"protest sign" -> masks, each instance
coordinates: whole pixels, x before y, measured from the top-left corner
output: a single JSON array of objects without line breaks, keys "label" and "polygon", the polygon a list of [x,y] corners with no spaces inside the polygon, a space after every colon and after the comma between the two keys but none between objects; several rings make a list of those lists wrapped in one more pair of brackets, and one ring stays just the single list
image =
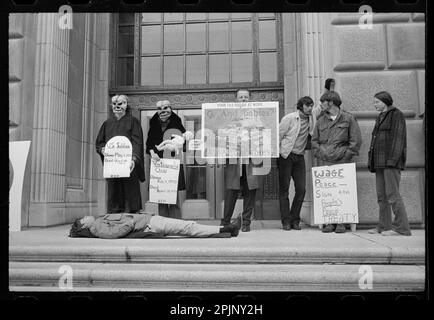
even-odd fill
[{"label": "protest sign", "polygon": [[357,196],[356,173],[355,163],[350,163],[328,166],[313,167],[312,172],[314,207],[314,224],[329,224],[352,223],[358,223],[358,205]]},{"label": "protest sign", "polygon": [[180,167],[180,159],[169,159],[161,158],[160,160],[156,160],[152,159],[150,167],[150,175],[149,190],[150,202],[158,203],[171,204],[176,204],[177,196],[178,182]]},{"label": "protest sign", "polygon": [[132,145],[130,141],[127,137],[123,136],[115,136],[108,141],[105,146],[105,154],[104,159],[103,174],[104,178],[115,178],[130,177],[130,168],[132,157]]},{"label": "protest sign", "polygon": [[279,124],[278,107],[279,103],[276,101],[271,102],[247,102],[225,103],[206,103],[202,104],[202,141],[204,142],[202,146],[202,158],[275,158],[279,157],[279,139],[278,132]]}]

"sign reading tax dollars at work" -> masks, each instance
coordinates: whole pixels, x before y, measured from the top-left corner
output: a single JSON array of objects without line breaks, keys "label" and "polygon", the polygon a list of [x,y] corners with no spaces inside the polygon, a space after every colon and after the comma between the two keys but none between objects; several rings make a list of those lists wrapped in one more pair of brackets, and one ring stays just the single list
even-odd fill
[{"label": "sign reading tax dollars at work", "polygon": [[279,142],[278,131],[279,125],[278,106],[278,102],[275,101],[271,102],[247,102],[225,103],[206,103],[202,104],[202,158],[262,158],[279,157]]},{"label": "sign reading tax dollars at work", "polygon": [[177,196],[178,182],[180,167],[180,159],[168,159],[162,158],[158,160],[151,159],[150,171],[149,194],[150,198],[149,201],[151,202],[169,204],[176,204]]},{"label": "sign reading tax dollars at work", "polygon": [[108,141],[105,146],[105,154],[104,159],[103,174],[104,178],[121,178],[130,176],[130,168],[132,157],[132,145],[130,141],[127,137],[123,136],[115,136]]},{"label": "sign reading tax dollars at work", "polygon": [[357,196],[356,173],[355,163],[348,163],[329,166],[312,167],[313,192],[314,200],[314,224],[329,224],[352,223],[358,223],[358,205]]}]

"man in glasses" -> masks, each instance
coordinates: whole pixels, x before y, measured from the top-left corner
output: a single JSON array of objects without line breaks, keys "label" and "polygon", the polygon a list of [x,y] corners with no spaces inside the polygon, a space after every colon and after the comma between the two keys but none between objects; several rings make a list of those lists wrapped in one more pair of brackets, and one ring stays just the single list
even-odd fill
[{"label": "man in glasses", "polygon": [[143,164],[144,157],[143,152],[143,135],[141,126],[139,120],[132,116],[127,96],[123,95],[116,95],[112,97],[112,115],[102,125],[98,133],[96,140],[96,151],[101,156],[101,160],[104,161],[106,143],[113,137],[118,136],[124,136],[129,139],[132,145],[132,159],[130,167],[130,177],[124,178],[107,178],[107,213],[118,213],[122,212],[129,213],[135,213],[142,209],[140,190],[140,182],[145,181],[145,176]]}]

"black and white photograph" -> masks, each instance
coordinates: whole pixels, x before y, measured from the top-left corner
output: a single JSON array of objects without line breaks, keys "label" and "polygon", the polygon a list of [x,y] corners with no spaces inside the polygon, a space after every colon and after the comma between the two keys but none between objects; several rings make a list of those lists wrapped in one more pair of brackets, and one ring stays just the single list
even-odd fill
[{"label": "black and white photograph", "polygon": [[[215,292],[280,293],[302,292],[395,293],[417,294],[426,291],[425,114],[425,12],[377,12],[375,6],[359,6],[345,12],[147,12],[77,12],[67,4],[55,12],[10,12],[8,33],[9,81],[9,292],[118,292],[161,293]],[[233,123],[236,128],[215,146],[215,137],[204,134],[204,105],[212,105],[219,117],[209,117],[207,125],[217,130]],[[272,157],[242,158],[237,148],[252,150],[259,147]],[[277,117],[263,124],[262,106],[276,106]],[[173,312],[183,314],[179,306]]]}]

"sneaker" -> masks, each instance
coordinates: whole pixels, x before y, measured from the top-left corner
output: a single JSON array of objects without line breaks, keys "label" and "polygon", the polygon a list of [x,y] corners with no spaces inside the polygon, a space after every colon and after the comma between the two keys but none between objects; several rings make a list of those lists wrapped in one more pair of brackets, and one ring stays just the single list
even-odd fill
[{"label": "sneaker", "polygon": [[242,230],[241,228],[242,232],[250,232],[250,226],[245,225],[247,226],[242,226]]},{"label": "sneaker", "polygon": [[345,233],[346,231],[345,225],[343,224],[337,224],[336,228],[335,229],[335,233]]},{"label": "sneaker", "polygon": [[386,236],[400,236],[401,234],[393,230],[386,230],[388,231],[383,231],[382,230],[381,235]]},{"label": "sneaker", "polygon": [[332,224],[328,224],[326,225],[322,228],[322,232],[325,233],[329,233],[334,231],[335,229],[335,225]]},{"label": "sneaker", "polygon": [[289,231],[290,229],[291,231],[291,224],[287,223],[283,224],[283,230]]},{"label": "sneaker", "polygon": [[369,229],[368,232],[370,234],[380,234],[381,232],[376,228],[372,228],[374,229]]},{"label": "sneaker", "polygon": [[297,230],[301,230],[300,225],[299,227],[299,222],[294,222],[292,225],[292,229]]}]

